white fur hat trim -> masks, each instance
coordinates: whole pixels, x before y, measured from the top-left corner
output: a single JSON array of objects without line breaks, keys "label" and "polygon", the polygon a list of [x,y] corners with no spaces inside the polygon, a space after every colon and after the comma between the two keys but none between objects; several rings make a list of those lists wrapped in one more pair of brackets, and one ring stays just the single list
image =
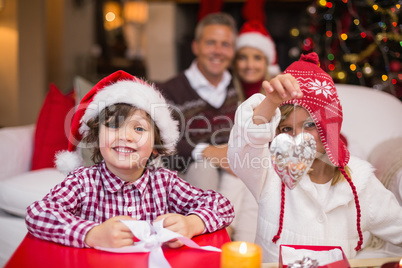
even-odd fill
[{"label": "white fur hat trim", "polygon": [[170,152],[174,152],[179,138],[178,122],[172,118],[169,106],[159,91],[154,88],[136,81],[128,80],[122,80],[105,87],[95,95],[92,101],[86,109],[81,121],[79,132],[85,137],[89,129],[87,125],[88,120],[96,117],[106,107],[119,103],[123,103],[132,105],[148,113],[160,131],[161,137],[165,147]]},{"label": "white fur hat trim", "polygon": [[243,47],[251,47],[256,48],[260,50],[264,53],[268,60],[268,65],[271,65],[275,63],[277,59],[275,58],[277,57],[276,52],[276,48],[274,42],[269,38],[259,33],[251,32],[247,33],[244,33],[239,35],[236,41],[236,50],[238,50]]}]

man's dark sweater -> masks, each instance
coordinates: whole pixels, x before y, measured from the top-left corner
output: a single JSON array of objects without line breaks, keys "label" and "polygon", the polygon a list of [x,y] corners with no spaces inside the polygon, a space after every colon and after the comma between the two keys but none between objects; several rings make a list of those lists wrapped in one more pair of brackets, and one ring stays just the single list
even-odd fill
[{"label": "man's dark sweater", "polygon": [[232,84],[228,85],[226,98],[221,107],[217,108],[214,107],[200,97],[190,84],[184,73],[180,73],[179,75],[164,83],[156,85],[171,105],[175,117],[179,122],[181,136],[177,146],[177,155],[163,159],[165,163],[169,168],[181,171],[185,171],[190,163],[194,161],[191,156],[191,153],[197,144],[202,143],[207,143],[213,145],[224,144],[228,142],[231,128],[233,125],[235,112],[238,105],[238,97]]}]

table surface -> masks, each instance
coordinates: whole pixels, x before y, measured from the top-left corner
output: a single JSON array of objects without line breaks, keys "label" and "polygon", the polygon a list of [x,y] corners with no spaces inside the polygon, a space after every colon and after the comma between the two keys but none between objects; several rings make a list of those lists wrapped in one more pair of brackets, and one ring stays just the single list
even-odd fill
[{"label": "table surface", "polygon": [[[349,259],[348,261],[351,267],[354,268],[368,268],[381,267],[381,265],[390,262],[398,262],[401,260],[402,256],[400,257],[385,258],[365,259]],[[278,263],[263,263],[261,267],[262,268],[276,268],[278,267]]]},{"label": "table surface", "polygon": [[[39,267],[43,268],[50,267],[55,267],[59,268],[70,267],[148,267],[148,257],[149,253],[112,253],[91,248],[84,249],[69,247],[36,238],[28,233],[4,268],[28,267],[32,268]],[[220,252],[215,252],[189,248],[186,246],[177,249],[163,248],[164,255],[172,267],[220,267]],[[230,239],[225,228],[215,232],[194,237],[192,240],[201,246],[205,246],[209,245],[221,248],[223,244],[230,241]]]},{"label": "table surface", "polygon": [[[37,267],[45,268],[50,267],[62,268],[69,267],[148,267],[148,257],[149,253],[111,253],[90,248],[84,249],[69,247],[36,238],[28,233],[22,242],[4,268]],[[178,249],[163,248],[164,255],[172,267],[210,267],[208,268],[220,267],[220,253],[189,248],[185,246]],[[215,232],[194,237],[192,240],[201,246],[209,245],[221,248],[223,244],[230,241],[230,239],[225,228]],[[402,256],[394,258],[360,259],[352,259],[348,260],[351,266],[356,268],[369,267],[379,267],[383,264],[389,262],[399,262]],[[260,268],[277,268],[279,263],[263,263]]]}]

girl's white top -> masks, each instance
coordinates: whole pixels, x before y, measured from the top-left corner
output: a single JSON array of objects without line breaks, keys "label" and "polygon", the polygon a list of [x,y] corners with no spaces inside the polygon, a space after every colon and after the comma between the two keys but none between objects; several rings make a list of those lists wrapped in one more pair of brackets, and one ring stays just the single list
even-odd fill
[{"label": "girl's white top", "polygon": [[[280,120],[280,112],[278,108],[273,118],[267,124],[255,125],[252,120],[254,108],[259,105],[265,96],[261,94],[255,94],[240,105],[236,112],[235,121],[230,137],[228,155],[231,167],[235,174],[240,177],[250,190],[258,202],[259,208],[258,223],[256,241],[263,249],[263,262],[279,262],[279,244],[295,244],[341,246],[347,258],[353,258],[356,254],[355,248],[358,241],[358,236],[356,224],[356,208],[353,193],[348,183],[345,179],[330,188],[324,199],[319,193],[307,174],[293,190],[285,189],[285,206],[283,228],[280,238],[276,244],[271,241],[278,231],[281,197],[281,180],[272,168],[270,160],[269,143],[275,136],[275,131]],[[402,208],[398,203],[394,195],[383,186],[373,173],[373,167],[367,162],[352,156],[348,165],[351,170],[351,178],[357,190],[361,209],[361,226],[362,232],[368,232],[397,245],[402,246]]]}]

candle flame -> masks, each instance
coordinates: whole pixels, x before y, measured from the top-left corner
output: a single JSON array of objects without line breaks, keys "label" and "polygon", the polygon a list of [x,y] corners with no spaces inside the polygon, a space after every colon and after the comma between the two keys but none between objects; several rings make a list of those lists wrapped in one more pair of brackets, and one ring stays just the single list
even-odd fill
[{"label": "candle flame", "polygon": [[239,251],[241,254],[245,254],[247,251],[247,244],[244,242],[243,241],[240,245]]},{"label": "candle flame", "polygon": [[402,267],[402,258],[399,263],[399,267]]}]

